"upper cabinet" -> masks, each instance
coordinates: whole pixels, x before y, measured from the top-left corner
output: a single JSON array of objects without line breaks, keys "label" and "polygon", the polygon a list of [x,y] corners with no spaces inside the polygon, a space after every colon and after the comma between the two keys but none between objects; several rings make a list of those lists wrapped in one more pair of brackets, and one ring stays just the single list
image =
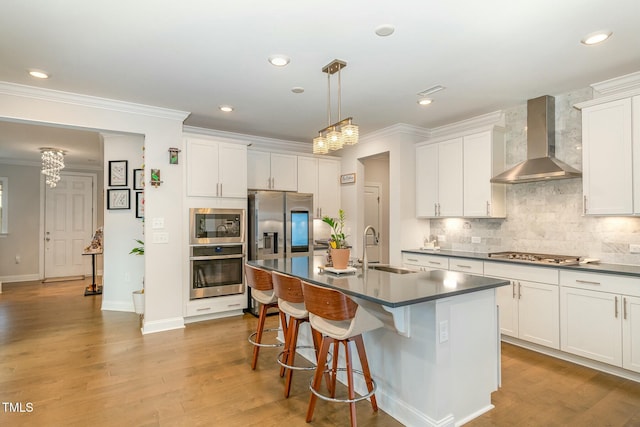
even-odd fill
[{"label": "upper cabinet", "polygon": [[220,142],[202,138],[189,137],[185,139],[186,152],[187,196],[247,198],[247,149],[245,145]]},{"label": "upper cabinet", "polygon": [[294,155],[256,151],[249,150],[247,155],[248,161],[248,165],[247,184],[250,189],[264,190],[298,191],[298,186],[297,180],[298,176],[298,157]]},{"label": "upper cabinet", "polygon": [[[638,135],[640,124],[640,95],[633,98],[625,98],[583,107],[582,112],[583,168],[583,191],[584,213],[588,215],[629,215],[640,212],[640,161],[640,136]],[[636,135],[632,134],[634,124],[636,128]]]},{"label": "upper cabinet", "polygon": [[321,218],[324,216],[337,217],[340,206],[340,186],[339,182],[340,174],[340,160],[306,157],[298,156],[298,192],[305,193],[312,193],[314,202],[314,210],[313,214],[315,218]]},{"label": "upper cabinet", "polygon": [[474,133],[436,143],[416,145],[416,212],[418,217],[505,217],[505,184],[492,184],[489,179],[505,169],[504,135],[501,129],[494,127],[493,129]]}]

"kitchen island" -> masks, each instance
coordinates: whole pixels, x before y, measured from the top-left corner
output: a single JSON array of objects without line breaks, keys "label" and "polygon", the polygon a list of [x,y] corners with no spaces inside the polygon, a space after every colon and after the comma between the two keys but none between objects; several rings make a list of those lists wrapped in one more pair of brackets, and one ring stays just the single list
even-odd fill
[{"label": "kitchen island", "polygon": [[[379,406],[386,412],[404,424],[411,426],[450,426],[463,424],[491,409],[491,393],[498,388],[500,380],[500,356],[495,288],[508,285],[509,281],[446,271],[408,272],[401,270],[394,272],[371,269],[364,272],[359,268],[355,273],[338,275],[323,271],[324,256],[248,261],[251,265],[292,275],[311,283],[340,290],[378,316],[386,327],[365,334],[364,338],[371,371],[378,388],[376,394]],[[301,346],[311,341],[308,329],[301,329],[299,338]],[[360,377],[355,389],[363,395],[366,388]],[[312,354],[301,352],[306,358],[313,358]]]}]

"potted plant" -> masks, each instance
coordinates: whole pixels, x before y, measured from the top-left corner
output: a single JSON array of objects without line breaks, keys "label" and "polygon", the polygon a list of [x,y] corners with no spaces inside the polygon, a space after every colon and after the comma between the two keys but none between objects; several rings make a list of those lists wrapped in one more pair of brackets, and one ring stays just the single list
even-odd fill
[{"label": "potted plant", "polygon": [[[135,313],[140,315],[144,314],[145,301],[144,290],[144,278],[143,281],[143,286],[141,290],[133,291],[132,296],[133,296],[134,306]],[[140,245],[135,247],[128,253],[133,254],[140,256],[144,255],[144,242],[138,239],[134,240]]]},{"label": "potted plant", "polygon": [[331,250],[330,250],[333,267],[336,269],[345,269],[347,268],[350,255],[350,249],[347,244],[346,240],[346,236],[344,232],[345,216],[344,212],[341,208],[338,212],[338,217],[334,218],[326,216],[322,217],[322,221],[331,227],[331,233],[329,243]]}]

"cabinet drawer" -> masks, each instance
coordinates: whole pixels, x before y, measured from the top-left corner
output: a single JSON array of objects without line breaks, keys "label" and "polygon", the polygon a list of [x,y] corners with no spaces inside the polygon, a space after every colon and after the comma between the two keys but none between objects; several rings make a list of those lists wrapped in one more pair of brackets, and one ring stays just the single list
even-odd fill
[{"label": "cabinet drawer", "polygon": [[449,270],[472,274],[484,275],[484,263],[483,261],[467,259],[463,258],[449,258]]},{"label": "cabinet drawer", "polygon": [[236,310],[239,310],[247,308],[247,296],[244,294],[238,294],[238,295],[204,298],[187,302],[186,307],[186,317],[198,316]]},{"label": "cabinet drawer", "polygon": [[501,277],[517,280],[523,280],[541,283],[554,284],[559,284],[559,270],[554,268],[528,266],[516,264],[493,262],[484,262],[484,273],[486,276]]},{"label": "cabinet drawer", "polygon": [[592,290],[597,291],[621,294],[633,296],[640,296],[640,279],[634,277],[614,275],[572,271],[560,271],[560,282],[561,286]]},{"label": "cabinet drawer", "polygon": [[431,255],[425,254],[407,253],[403,253],[402,258],[403,264],[412,265],[416,265],[431,268],[449,270],[449,258],[442,256]]}]

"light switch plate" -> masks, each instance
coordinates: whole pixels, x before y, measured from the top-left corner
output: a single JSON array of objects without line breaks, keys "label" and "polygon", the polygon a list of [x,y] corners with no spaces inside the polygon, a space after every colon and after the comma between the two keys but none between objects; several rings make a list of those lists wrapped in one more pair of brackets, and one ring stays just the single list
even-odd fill
[{"label": "light switch plate", "polygon": [[442,320],[444,321],[439,322],[439,343],[443,343],[448,341],[448,332],[449,334],[448,327],[448,321],[446,320]]},{"label": "light switch plate", "polygon": [[153,243],[164,244],[168,243],[169,241],[169,233],[167,232],[154,232],[153,235]]},{"label": "light switch plate", "polygon": [[164,219],[163,217],[159,217],[157,218],[152,218],[152,229],[160,229],[164,228]]},{"label": "light switch plate", "polygon": [[481,243],[481,237],[476,236],[472,236],[474,237],[471,237],[471,242],[474,243]]}]

